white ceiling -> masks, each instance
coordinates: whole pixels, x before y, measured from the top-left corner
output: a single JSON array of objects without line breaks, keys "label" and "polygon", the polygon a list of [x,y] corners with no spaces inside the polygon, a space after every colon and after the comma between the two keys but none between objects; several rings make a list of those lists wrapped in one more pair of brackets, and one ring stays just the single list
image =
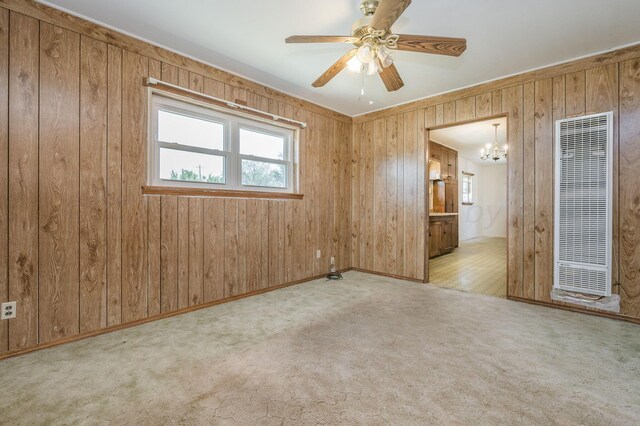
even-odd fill
[{"label": "white ceiling", "polygon": [[460,156],[480,165],[486,166],[497,164],[506,164],[506,159],[501,159],[497,161],[480,159],[480,150],[490,144],[493,146],[495,138],[495,130],[493,126],[494,123],[500,123],[498,130],[498,139],[499,147],[502,148],[506,144],[507,118],[501,118],[499,119],[489,120],[430,131],[429,138],[441,144],[457,150]]},{"label": "white ceiling", "polygon": [[345,70],[323,88],[312,88],[311,83],[350,48],[346,44],[288,45],[283,42],[288,35],[349,35],[352,23],[362,16],[358,8],[359,0],[278,0],[274,1],[242,0],[51,0],[44,3],[120,30],[288,93],[350,115],[356,115],[490,80],[630,44],[640,41],[640,0],[534,0],[530,1],[498,0],[415,0],[391,29],[398,33],[462,37],[468,39],[468,50],[459,58],[447,57],[407,52],[395,52],[395,61],[406,86],[395,93],[388,93],[377,76],[365,78],[366,89],[374,101],[373,105],[358,101],[362,77]]}]

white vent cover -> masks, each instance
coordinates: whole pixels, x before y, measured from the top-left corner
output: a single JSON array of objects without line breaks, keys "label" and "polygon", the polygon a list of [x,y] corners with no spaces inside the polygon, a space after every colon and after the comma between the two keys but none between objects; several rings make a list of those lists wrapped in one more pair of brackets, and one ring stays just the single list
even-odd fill
[{"label": "white vent cover", "polygon": [[554,258],[555,287],[563,290],[603,296],[611,296],[612,187],[613,133],[613,112],[561,120],[556,121],[555,154],[555,231],[554,235],[555,251]]}]

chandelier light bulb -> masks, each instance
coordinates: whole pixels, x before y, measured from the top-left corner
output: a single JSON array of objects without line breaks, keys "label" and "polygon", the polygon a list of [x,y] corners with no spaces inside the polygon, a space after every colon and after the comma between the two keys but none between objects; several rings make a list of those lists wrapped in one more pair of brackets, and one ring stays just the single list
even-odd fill
[{"label": "chandelier light bulb", "polygon": [[373,61],[373,60],[376,55],[376,50],[373,44],[369,42],[366,42],[359,47],[356,54],[356,58],[363,64],[368,64]]},{"label": "chandelier light bulb", "polygon": [[390,49],[383,45],[378,49],[377,56],[383,68],[384,67],[385,68],[391,65],[393,62]]},{"label": "chandelier light bulb", "polygon": [[372,60],[367,66],[367,75],[374,75],[380,72],[381,71],[377,60]]},{"label": "chandelier light bulb", "polygon": [[353,72],[360,73],[362,68],[362,64],[355,55],[354,57],[347,62],[348,69]]}]

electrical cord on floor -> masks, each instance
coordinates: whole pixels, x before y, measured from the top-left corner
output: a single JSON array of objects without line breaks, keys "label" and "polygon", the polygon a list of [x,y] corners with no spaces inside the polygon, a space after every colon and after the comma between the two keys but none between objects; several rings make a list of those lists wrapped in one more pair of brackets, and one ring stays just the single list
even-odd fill
[{"label": "electrical cord on floor", "polygon": [[343,278],[342,274],[336,271],[334,272],[330,272],[327,276],[327,281],[336,280],[342,280]]}]

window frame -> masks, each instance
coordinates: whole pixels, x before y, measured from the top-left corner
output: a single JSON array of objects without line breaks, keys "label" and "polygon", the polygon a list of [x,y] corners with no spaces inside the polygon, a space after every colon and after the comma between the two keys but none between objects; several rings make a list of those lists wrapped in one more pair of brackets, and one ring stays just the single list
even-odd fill
[{"label": "window frame", "polygon": [[[462,189],[461,187],[462,193],[462,205],[473,205],[474,203],[473,191],[474,181],[474,174],[462,172]],[[468,189],[466,194],[465,193],[465,183],[467,183]],[[467,199],[465,200],[465,195]]]},{"label": "window frame", "polygon": [[[223,108],[183,96],[175,95],[149,88],[148,95],[149,106],[148,135],[148,161],[147,184],[151,186],[193,189],[202,189],[253,192],[274,192],[292,194],[298,194],[298,153],[299,129],[294,126],[274,122],[237,111],[230,112]],[[223,124],[223,150],[218,150],[160,141],[158,135],[158,114],[162,110],[217,123]],[[174,180],[160,178],[160,148],[185,151],[223,157],[225,183],[216,183]],[[284,159],[280,160],[240,153],[240,128],[260,133],[284,138]],[[284,165],[286,170],[285,187],[242,185],[242,159],[274,164]]]}]

